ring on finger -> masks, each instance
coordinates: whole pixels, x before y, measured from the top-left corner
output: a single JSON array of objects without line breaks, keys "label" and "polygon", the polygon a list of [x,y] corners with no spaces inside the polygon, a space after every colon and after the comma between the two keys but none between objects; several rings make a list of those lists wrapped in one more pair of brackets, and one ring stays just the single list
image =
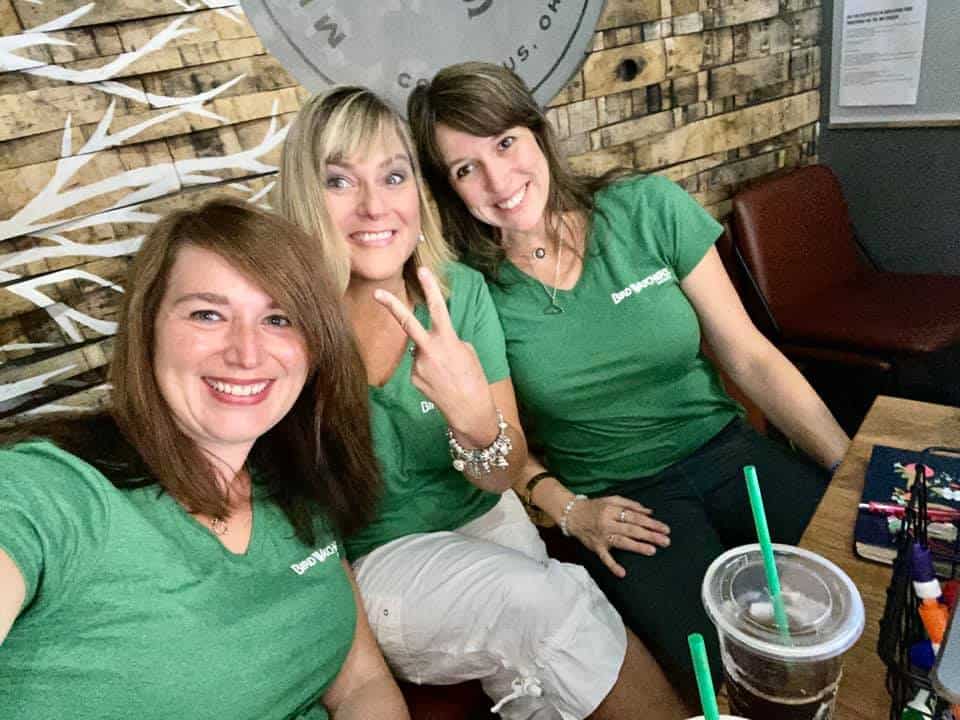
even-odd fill
[{"label": "ring on finger", "polygon": [[411,341],[407,349],[410,355],[416,355],[417,349],[417,344]]},{"label": "ring on finger", "polygon": [[618,518],[621,523],[625,523],[626,521],[626,516],[627,510],[625,509],[621,509]]},{"label": "ring on finger", "polygon": [[614,534],[610,534],[607,536],[608,544],[612,547],[615,543],[616,535]]}]

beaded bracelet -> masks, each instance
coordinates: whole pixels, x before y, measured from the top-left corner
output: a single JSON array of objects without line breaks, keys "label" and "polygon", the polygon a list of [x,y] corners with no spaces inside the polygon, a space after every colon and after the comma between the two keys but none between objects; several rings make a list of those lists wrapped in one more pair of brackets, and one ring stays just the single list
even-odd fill
[{"label": "beaded bracelet", "polygon": [[504,469],[509,467],[507,456],[512,449],[512,443],[506,432],[507,424],[503,419],[501,411],[496,409],[498,434],[491,444],[485,448],[475,449],[466,449],[457,441],[452,429],[448,427],[446,431],[450,453],[453,460],[452,465],[456,470],[477,478],[490,473],[493,468]]},{"label": "beaded bracelet", "polygon": [[559,524],[562,534],[568,537],[570,536],[567,526],[569,516],[575,504],[582,499],[586,499],[585,494],[577,494],[567,502],[562,512]]}]

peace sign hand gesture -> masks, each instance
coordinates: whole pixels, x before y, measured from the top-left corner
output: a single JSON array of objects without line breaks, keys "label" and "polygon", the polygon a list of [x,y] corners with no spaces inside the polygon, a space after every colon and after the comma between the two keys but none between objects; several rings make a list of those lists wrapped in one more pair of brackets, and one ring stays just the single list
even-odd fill
[{"label": "peace sign hand gesture", "polygon": [[497,414],[493,396],[476,352],[471,344],[460,340],[452,325],[446,304],[435,276],[426,268],[419,268],[418,275],[424,292],[431,321],[431,330],[426,330],[406,305],[390,292],[380,289],[375,291],[374,298],[388,309],[415,346],[411,379],[414,386],[434,403],[463,445],[476,448],[487,447],[497,436]]}]

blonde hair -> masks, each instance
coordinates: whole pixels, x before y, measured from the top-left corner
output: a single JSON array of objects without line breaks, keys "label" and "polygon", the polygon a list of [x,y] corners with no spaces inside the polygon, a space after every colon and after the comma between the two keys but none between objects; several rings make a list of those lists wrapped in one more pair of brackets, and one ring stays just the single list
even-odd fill
[{"label": "blonde hair", "polygon": [[423,179],[414,145],[408,128],[402,117],[381,98],[367,88],[345,85],[312,97],[302,106],[284,144],[277,193],[277,207],[284,216],[318,239],[330,271],[342,293],[349,283],[350,269],[347,245],[339,231],[330,220],[324,198],[327,164],[355,156],[392,131],[396,133],[409,157],[418,191],[421,231],[424,237],[404,267],[404,275],[408,288],[422,300],[423,294],[416,273],[417,267],[424,266],[434,272],[446,296],[445,265],[455,257],[443,237],[439,219]]}]

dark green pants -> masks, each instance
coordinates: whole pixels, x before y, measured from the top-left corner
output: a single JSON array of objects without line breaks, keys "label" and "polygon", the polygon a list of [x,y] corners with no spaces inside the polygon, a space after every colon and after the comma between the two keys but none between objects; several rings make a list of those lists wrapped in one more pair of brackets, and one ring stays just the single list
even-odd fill
[{"label": "dark green pants", "polygon": [[678,689],[692,699],[696,698],[695,681],[687,644],[688,633],[699,632],[704,636],[716,683],[721,679],[721,662],[717,637],[701,603],[701,581],[710,563],[726,549],[757,541],[742,470],[748,464],[756,465],[773,542],[797,544],[829,482],[829,474],[809,459],[757,433],[741,420],[733,421],[694,454],[655,475],[626,482],[607,494],[629,497],[653,509],[654,517],[671,527],[671,545],[651,557],[615,550],[614,557],[627,571],[626,577],[618,580],[593,553],[577,542],[578,557],[622,616],[624,621],[645,643]]}]

